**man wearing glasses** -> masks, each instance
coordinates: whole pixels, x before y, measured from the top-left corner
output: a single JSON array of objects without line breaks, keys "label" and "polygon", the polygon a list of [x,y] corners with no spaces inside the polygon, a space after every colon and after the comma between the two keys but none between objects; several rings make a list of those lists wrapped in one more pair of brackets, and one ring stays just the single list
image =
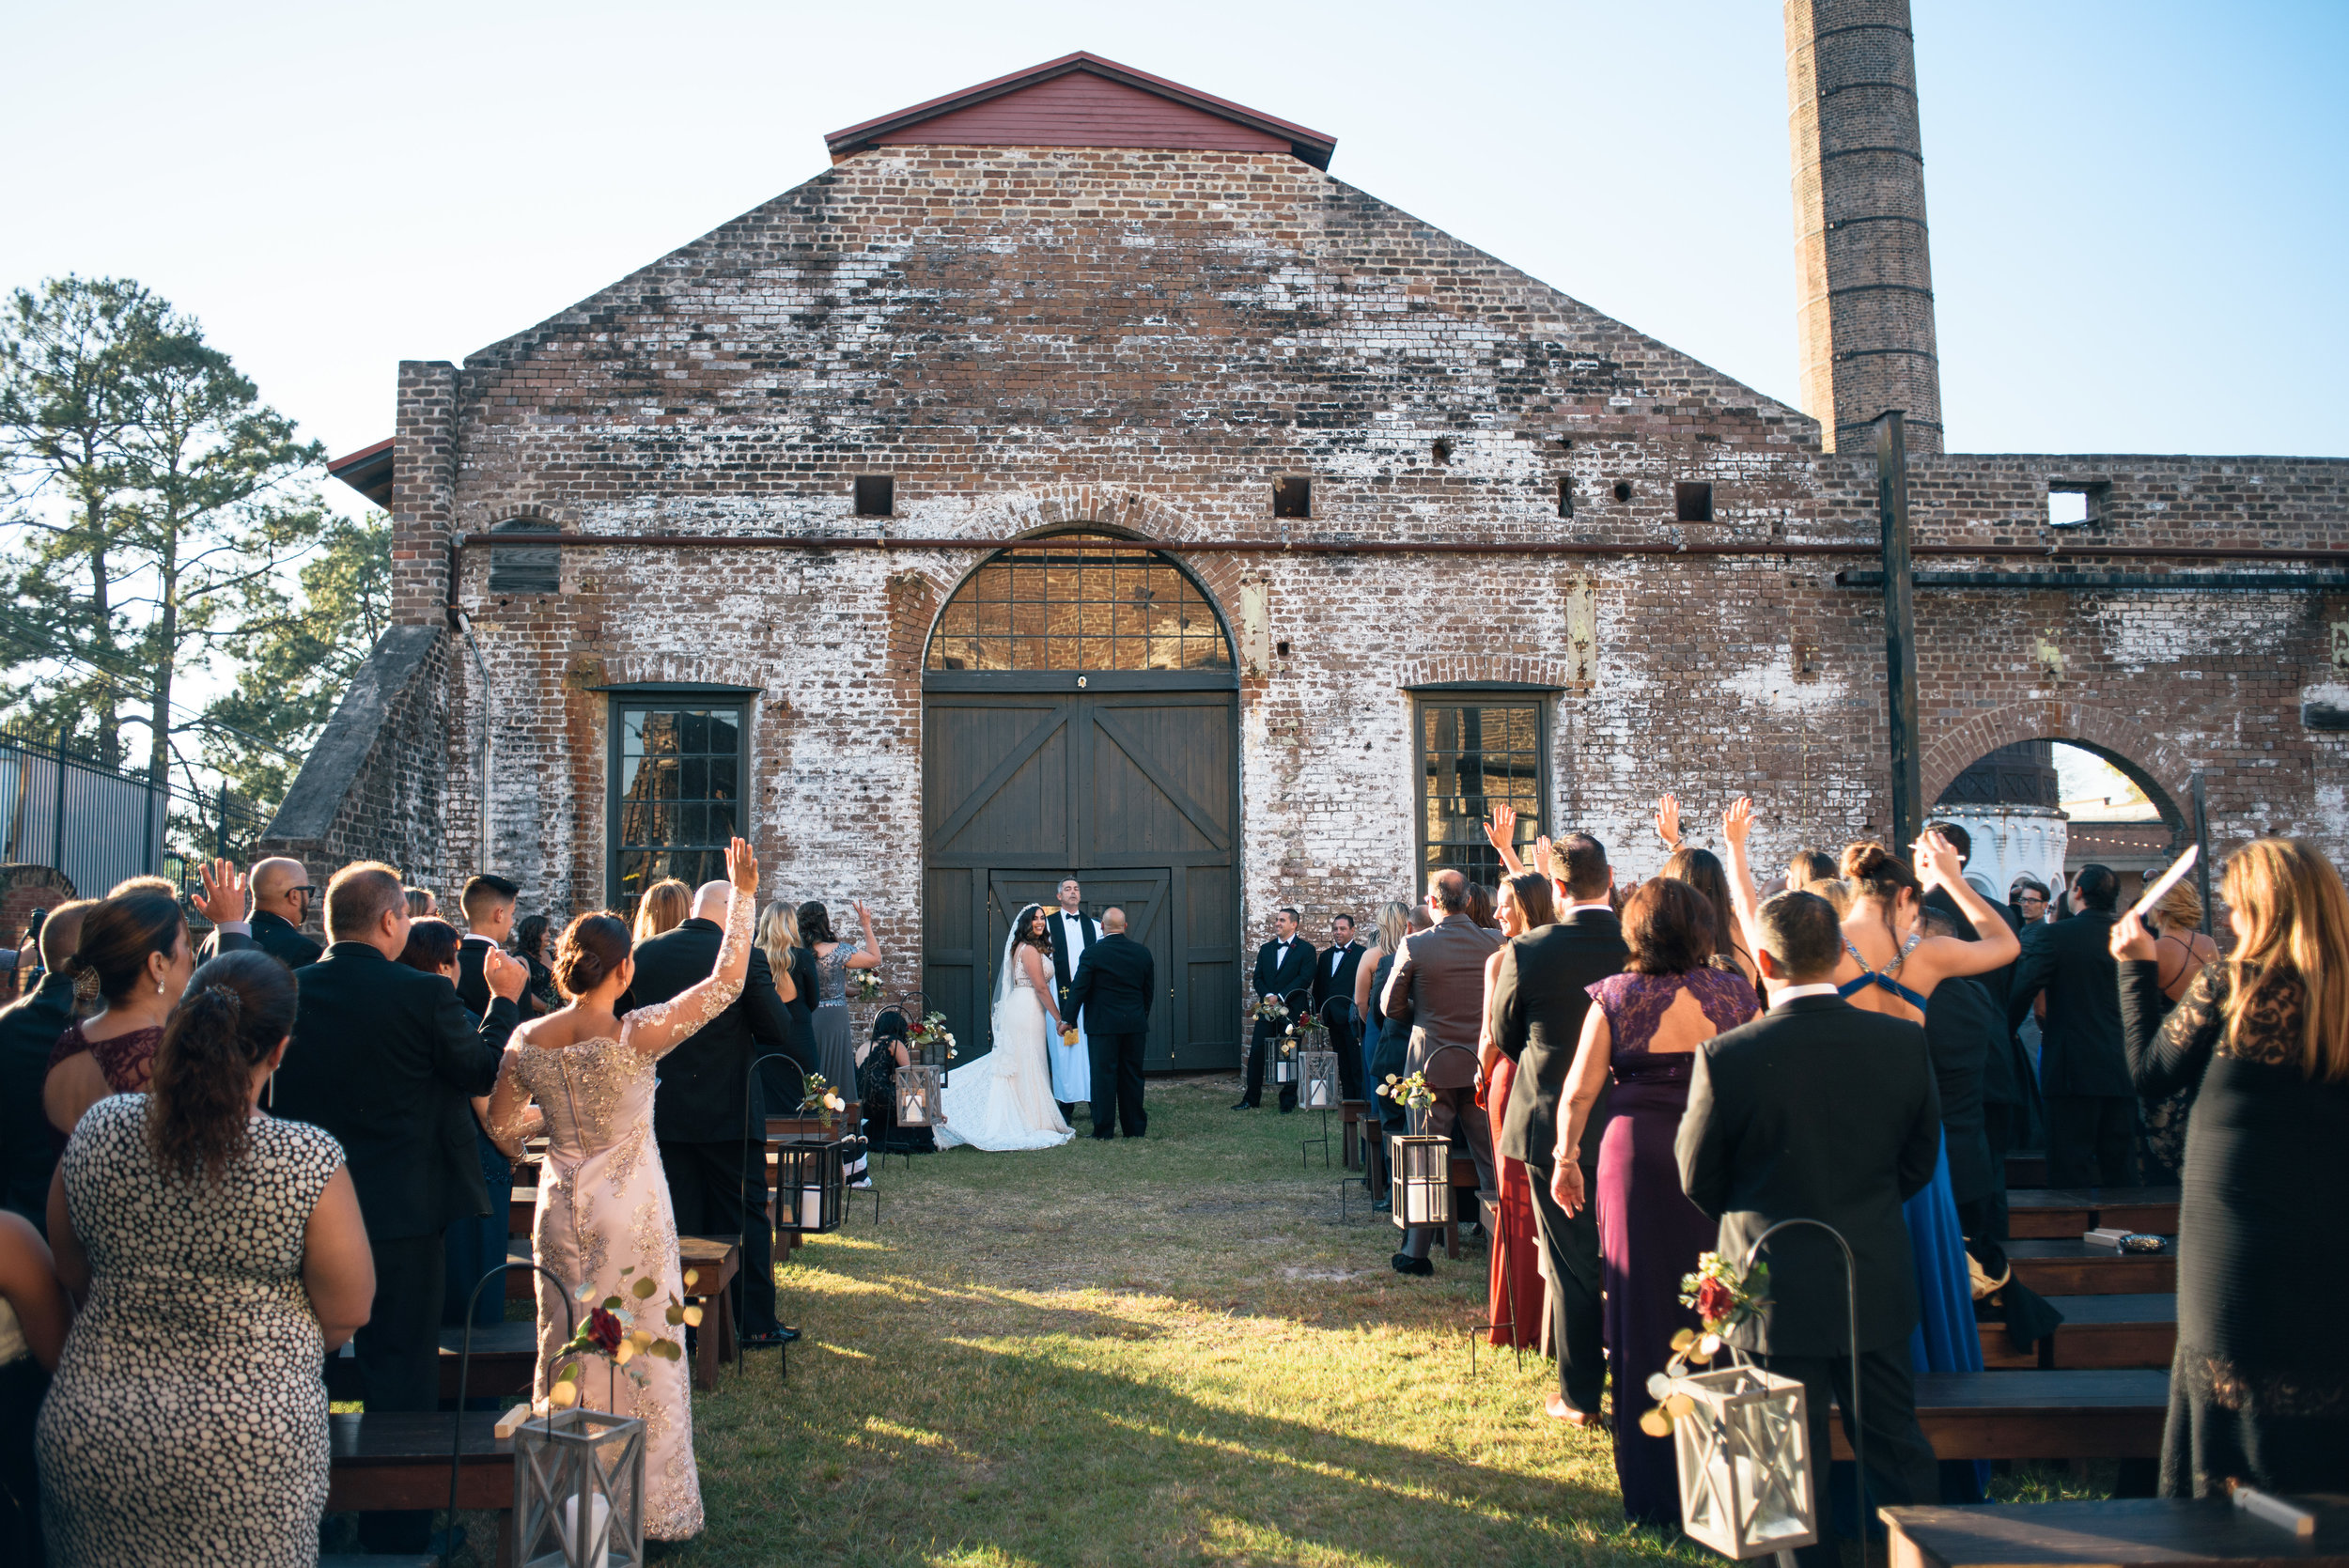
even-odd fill
[{"label": "man wearing glasses", "polygon": [[2013,891],[2016,914],[2023,924],[2043,923],[2046,917],[2048,894],[2045,888],[2033,879],[2017,879]]},{"label": "man wearing glasses", "polygon": [[[320,945],[301,933],[317,891],[309,883],[306,866],[291,858],[270,858],[253,865],[249,878],[251,934],[257,946],[294,970],[318,961],[323,951]],[[217,933],[207,939],[204,959],[215,955]]]}]

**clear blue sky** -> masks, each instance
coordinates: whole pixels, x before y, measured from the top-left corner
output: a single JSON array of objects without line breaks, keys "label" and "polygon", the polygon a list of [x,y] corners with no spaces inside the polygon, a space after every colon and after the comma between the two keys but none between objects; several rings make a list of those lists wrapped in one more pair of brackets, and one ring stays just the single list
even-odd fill
[{"label": "clear blue sky", "polygon": [[[1082,47],[1336,135],[1336,175],[1776,396],[1795,398],[1794,291],[1781,19],[1773,1],[1420,6],[1215,3],[1143,8],[1033,4],[606,4],[154,5],[15,3],[0,142],[10,149],[0,285],[70,271],[136,276],[198,317],[278,406],[339,454],[390,434],[397,360],[463,357],[824,169],[823,132]],[[2349,187],[2349,5],[1917,0],[1916,22],[1947,423],[1954,450],[2349,454],[2349,306],[2340,284]]]}]

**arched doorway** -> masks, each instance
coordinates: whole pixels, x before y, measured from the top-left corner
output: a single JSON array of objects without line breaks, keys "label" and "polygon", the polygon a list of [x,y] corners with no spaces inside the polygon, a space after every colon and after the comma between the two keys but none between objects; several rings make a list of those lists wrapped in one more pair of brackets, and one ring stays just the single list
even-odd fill
[{"label": "arched doorway", "polygon": [[1237,668],[1229,631],[1204,590],[1169,556],[1099,531],[1082,530],[1042,536],[993,554],[957,587],[936,620],[924,661],[924,992],[963,1042],[962,1061],[992,1048],[986,1008],[1010,918],[1027,902],[1050,906],[1065,875],[1081,878],[1088,913],[1116,903],[1128,911],[1131,935],[1152,949],[1159,984],[1144,1065],[1152,1070],[1229,1068],[1239,1062],[1239,866]]},{"label": "arched doorway", "polygon": [[2126,896],[2197,838],[2189,802],[2177,801],[2147,768],[2108,747],[2068,736],[2010,742],[1995,748],[1958,771],[1936,800],[1932,815],[1962,823],[1973,841],[1968,878],[1995,902],[2005,902],[2012,884],[2025,876],[2049,888],[2060,888],[2083,863],[2102,863],[2121,874]]}]

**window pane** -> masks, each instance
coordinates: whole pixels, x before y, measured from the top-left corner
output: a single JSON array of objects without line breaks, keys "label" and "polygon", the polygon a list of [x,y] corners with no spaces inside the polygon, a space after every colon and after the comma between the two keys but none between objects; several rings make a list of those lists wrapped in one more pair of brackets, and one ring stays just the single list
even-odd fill
[{"label": "window pane", "polygon": [[699,803],[681,804],[675,808],[676,815],[672,837],[673,842],[683,845],[695,845],[707,843],[708,839],[707,806]]},{"label": "window pane", "polygon": [[643,730],[646,715],[641,711],[626,711],[623,717],[623,755],[642,755],[644,750]]},{"label": "window pane", "polygon": [[1146,550],[1109,544],[1101,536],[1078,535],[1016,547],[976,571],[942,610],[924,663],[930,670],[1229,669],[1234,663],[1228,643],[1205,598],[1175,567]]},{"label": "window pane", "polygon": [[679,795],[682,800],[701,800],[708,798],[709,765],[707,759],[699,756],[686,759],[681,763]]},{"label": "window pane", "polygon": [[708,764],[708,784],[710,799],[728,800],[739,799],[737,784],[737,759],[730,755],[711,758]]}]

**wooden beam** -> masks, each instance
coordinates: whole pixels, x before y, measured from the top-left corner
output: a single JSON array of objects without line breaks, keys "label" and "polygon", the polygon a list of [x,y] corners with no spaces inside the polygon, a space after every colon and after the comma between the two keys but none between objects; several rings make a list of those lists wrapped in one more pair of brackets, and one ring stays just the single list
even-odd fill
[{"label": "wooden beam", "polygon": [[1877,424],[1878,490],[1887,646],[1888,743],[1891,787],[1891,848],[1904,856],[1922,828],[1921,753],[1918,733],[1918,690],[1904,420],[1901,410],[1884,412]]}]

